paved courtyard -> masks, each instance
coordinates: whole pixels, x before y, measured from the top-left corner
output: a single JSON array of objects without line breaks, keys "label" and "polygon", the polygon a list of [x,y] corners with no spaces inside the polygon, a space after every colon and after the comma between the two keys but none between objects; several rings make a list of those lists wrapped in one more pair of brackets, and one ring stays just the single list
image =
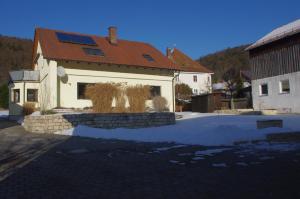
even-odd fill
[{"label": "paved courtyard", "polygon": [[0,199],[35,198],[177,198],[300,198],[300,150],[284,151],[249,150],[238,146],[231,148],[224,148],[216,154],[208,154],[195,157],[195,151],[220,150],[212,147],[190,146],[183,146],[167,143],[140,143],[125,141],[70,137],[55,135],[32,134],[25,132],[22,127],[14,123],[3,120],[0,124]]}]

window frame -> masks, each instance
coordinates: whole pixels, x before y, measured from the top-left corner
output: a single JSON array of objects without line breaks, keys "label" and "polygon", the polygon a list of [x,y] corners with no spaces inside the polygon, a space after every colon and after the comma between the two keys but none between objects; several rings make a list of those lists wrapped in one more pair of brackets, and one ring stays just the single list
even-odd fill
[{"label": "window frame", "polygon": [[[281,80],[279,83],[279,90],[280,94],[289,94],[290,92],[290,83],[289,79],[283,79],[285,80]],[[283,85],[282,87],[283,83],[283,82],[287,82],[288,84],[288,91],[283,91]]]},{"label": "window frame", "polygon": [[[268,96],[269,94],[268,83],[263,83],[259,85],[259,92],[260,96]],[[266,86],[267,90],[266,91],[268,92],[264,93],[263,92],[263,86]]]},{"label": "window frame", "polygon": [[[32,89],[30,88],[26,90],[26,101],[29,102],[38,102],[38,89]],[[36,92],[32,95],[34,95],[34,100],[29,100],[28,95],[29,91],[33,91]]]},{"label": "window frame", "polygon": [[[12,102],[15,103],[20,103],[20,89],[13,89],[12,98]],[[16,100],[16,92],[18,92],[18,100]]]},{"label": "window frame", "polygon": [[[151,85],[149,86],[150,94],[150,99],[152,99],[157,96],[161,96],[161,86],[155,86]],[[153,90],[155,89],[153,88],[158,88],[159,89],[157,93],[159,94],[155,95]]]}]

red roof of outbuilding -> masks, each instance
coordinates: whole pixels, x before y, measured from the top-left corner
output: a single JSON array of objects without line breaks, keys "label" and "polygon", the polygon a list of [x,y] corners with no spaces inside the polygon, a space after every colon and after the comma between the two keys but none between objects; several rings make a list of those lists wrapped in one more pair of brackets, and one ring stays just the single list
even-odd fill
[{"label": "red roof of outbuilding", "polygon": [[[79,35],[90,36],[97,44],[97,46],[91,46],[91,48],[100,48],[104,52],[104,56],[97,56],[87,55],[82,49],[82,47],[87,47],[86,45],[61,42],[57,39],[56,32],[63,32],[63,31],[52,30],[48,29],[38,28],[35,30],[34,49],[34,54],[36,52],[37,42],[40,42],[41,48],[42,48],[43,56],[48,59],[60,60],[75,61],[80,61],[98,63],[112,64],[156,68],[176,70],[179,70],[179,67],[171,61],[158,50],[156,48],[149,44],[141,42],[130,41],[118,39],[118,45],[112,45],[109,41],[107,37],[102,37],[94,35],[90,35],[75,33],[64,32],[65,33]],[[149,61],[143,57],[143,54],[147,54],[151,56],[154,60],[153,62]],[[35,54],[33,55],[35,58]]]},{"label": "red roof of outbuilding", "polygon": [[199,63],[195,61],[185,54],[179,50],[175,48],[174,48],[171,53],[170,59],[176,64],[179,66],[181,71],[192,72],[210,73],[214,73]]}]

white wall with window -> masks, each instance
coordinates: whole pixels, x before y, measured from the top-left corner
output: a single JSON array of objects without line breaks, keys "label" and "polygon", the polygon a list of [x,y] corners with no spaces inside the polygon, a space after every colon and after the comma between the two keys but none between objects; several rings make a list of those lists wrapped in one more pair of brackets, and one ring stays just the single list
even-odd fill
[{"label": "white wall with window", "polygon": [[290,73],[288,74],[265,78],[264,79],[252,80],[252,86],[253,106],[255,110],[272,109],[276,109],[280,112],[289,112],[300,113],[300,72],[296,72],[294,73]]},{"label": "white wall with window", "polygon": [[[154,95],[160,95],[168,100],[169,111],[173,111],[174,107],[174,100],[175,98],[172,93],[173,85],[172,81],[174,77],[174,72],[167,70],[155,69],[150,69],[138,68],[122,66],[122,67],[111,65],[109,66],[105,65],[101,65],[102,72],[99,69],[99,65],[97,64],[84,65],[83,63],[60,63],[64,66],[67,78],[67,82],[59,81],[58,85],[59,89],[58,93],[59,97],[59,102],[58,103],[59,107],[72,108],[84,108],[92,106],[92,102],[84,96],[85,87],[89,84],[113,82],[116,83],[121,83],[125,85],[131,86],[136,85],[147,85],[151,87],[151,93]],[[152,102],[150,98],[146,103],[148,107],[152,107]],[[81,68],[85,68],[85,70],[81,70]]]},{"label": "white wall with window", "polygon": [[204,94],[205,93],[209,93],[212,91],[211,74],[209,73],[188,72],[187,72],[180,72],[177,78],[176,79],[176,83],[178,84],[183,83],[189,85],[189,86],[192,90],[194,95]]},{"label": "white wall with window", "polygon": [[13,116],[16,115],[20,115],[22,112],[22,108],[25,103],[30,102],[35,103],[37,108],[38,106],[39,108],[39,86],[40,86],[38,82],[17,82],[9,84],[9,114]]}]

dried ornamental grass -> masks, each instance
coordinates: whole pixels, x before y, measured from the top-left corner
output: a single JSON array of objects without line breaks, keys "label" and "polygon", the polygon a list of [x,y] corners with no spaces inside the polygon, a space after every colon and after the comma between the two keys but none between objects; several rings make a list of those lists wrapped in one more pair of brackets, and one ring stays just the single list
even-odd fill
[{"label": "dried ornamental grass", "polygon": [[161,112],[166,111],[168,110],[167,106],[168,104],[167,100],[163,97],[159,96],[157,96],[152,99],[153,107],[156,112]]},{"label": "dried ornamental grass", "polygon": [[125,91],[124,84],[118,84],[118,90],[117,94],[115,98],[116,103],[115,105],[114,112],[119,113],[123,113],[127,112],[126,105],[126,96]]},{"label": "dried ornamental grass", "polygon": [[96,83],[98,84],[88,86],[86,90],[86,96],[92,101],[93,105],[93,111],[99,113],[111,113],[112,111],[112,103],[113,99],[117,96],[119,91],[118,84],[110,83]]},{"label": "dried ornamental grass", "polygon": [[130,86],[126,88],[126,93],[130,107],[129,106],[129,111],[133,113],[145,112],[146,108],[146,104],[145,103],[148,98],[149,98],[150,94],[150,90],[149,86],[137,85],[135,86]]},{"label": "dried ornamental grass", "polygon": [[33,113],[34,111],[35,113],[35,103],[31,102],[26,102],[25,104],[24,102],[23,109],[23,115],[29,115]]}]

